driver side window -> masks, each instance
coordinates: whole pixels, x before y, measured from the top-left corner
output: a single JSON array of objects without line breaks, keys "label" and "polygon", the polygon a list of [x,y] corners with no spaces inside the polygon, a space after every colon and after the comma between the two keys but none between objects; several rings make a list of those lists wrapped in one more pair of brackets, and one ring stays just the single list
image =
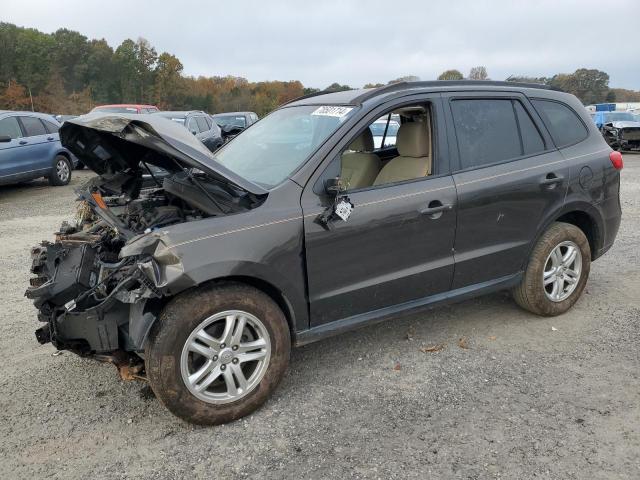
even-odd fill
[{"label": "driver side window", "polygon": [[340,180],[348,191],[380,186],[425,177],[432,174],[433,159],[431,109],[429,104],[417,104],[402,107],[387,113],[373,122],[353,139],[340,156]]}]

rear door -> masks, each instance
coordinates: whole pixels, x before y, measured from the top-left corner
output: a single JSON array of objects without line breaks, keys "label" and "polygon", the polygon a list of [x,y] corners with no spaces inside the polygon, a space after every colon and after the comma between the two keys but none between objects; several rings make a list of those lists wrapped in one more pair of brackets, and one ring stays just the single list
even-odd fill
[{"label": "rear door", "polygon": [[28,152],[25,147],[27,143],[19,123],[16,116],[10,116],[0,119],[0,136],[9,137],[11,140],[7,142],[0,142],[0,183],[9,183],[26,178],[32,173],[28,164]]},{"label": "rear door", "polygon": [[525,96],[518,93],[462,93],[450,93],[445,96],[448,119],[452,127],[449,139],[457,158],[454,179],[458,194],[458,212],[455,245],[455,271],[452,289],[508,277],[521,271],[528,255],[530,245],[548,211],[559,209],[563,203],[569,181],[569,169],[561,154],[554,146],[539,117]]},{"label": "rear door", "polygon": [[54,134],[50,134],[46,129],[42,121],[38,118],[24,115],[19,115],[18,119],[22,126],[25,136],[22,141],[26,142],[24,150],[26,151],[25,167],[32,171],[45,170],[52,168],[52,157],[51,153],[52,149],[50,143],[55,140]]}]

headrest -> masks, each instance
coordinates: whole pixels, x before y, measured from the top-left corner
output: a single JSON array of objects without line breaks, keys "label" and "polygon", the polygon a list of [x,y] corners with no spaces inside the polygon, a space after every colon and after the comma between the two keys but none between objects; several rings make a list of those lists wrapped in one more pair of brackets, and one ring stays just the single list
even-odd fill
[{"label": "headrest", "polygon": [[427,123],[419,122],[414,122],[410,123],[403,123],[400,127],[397,134],[396,145],[399,155],[406,157],[426,157],[430,156],[430,133]]},{"label": "headrest", "polygon": [[348,149],[352,151],[361,152],[370,152],[374,150],[374,142],[373,135],[370,129],[367,128],[350,144]]}]

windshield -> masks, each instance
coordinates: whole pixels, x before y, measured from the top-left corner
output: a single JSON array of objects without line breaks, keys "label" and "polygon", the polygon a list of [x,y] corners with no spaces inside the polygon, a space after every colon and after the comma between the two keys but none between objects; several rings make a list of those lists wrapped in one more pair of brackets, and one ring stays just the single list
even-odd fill
[{"label": "windshield", "polygon": [[308,158],[352,113],[354,107],[332,106],[296,106],[277,110],[252,126],[216,152],[216,160],[221,164],[238,175],[266,188],[270,188],[280,183],[305,162]]},{"label": "windshield", "polygon": [[605,123],[616,121],[636,121],[636,120],[633,115],[633,114],[626,112],[616,112],[612,113],[609,113],[605,115]]}]

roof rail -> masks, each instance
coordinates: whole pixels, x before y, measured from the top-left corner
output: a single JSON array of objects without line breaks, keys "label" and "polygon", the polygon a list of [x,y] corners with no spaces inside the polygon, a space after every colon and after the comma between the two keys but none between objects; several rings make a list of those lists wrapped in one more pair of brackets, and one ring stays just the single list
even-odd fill
[{"label": "roof rail", "polygon": [[495,81],[469,80],[436,80],[434,81],[398,82],[370,90],[356,97],[351,101],[355,104],[359,104],[369,99],[385,93],[411,88],[422,88],[448,86],[497,86],[508,87],[531,88],[562,91],[562,90],[547,85],[535,83],[523,83],[517,82]]},{"label": "roof rail", "polygon": [[[282,104],[277,108],[281,107],[297,101],[322,95],[326,94],[335,93],[340,91],[342,90],[325,90],[327,89],[307,94],[297,97]],[[349,89],[352,90],[357,90],[355,89]]]}]

